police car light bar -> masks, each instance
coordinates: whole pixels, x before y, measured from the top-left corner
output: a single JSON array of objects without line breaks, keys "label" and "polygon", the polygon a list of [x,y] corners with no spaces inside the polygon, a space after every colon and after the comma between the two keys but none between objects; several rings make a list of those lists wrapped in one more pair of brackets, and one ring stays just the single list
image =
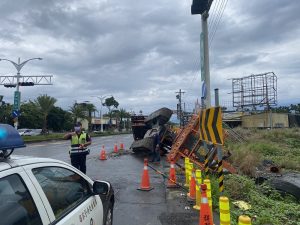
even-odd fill
[{"label": "police car light bar", "polygon": [[23,140],[16,129],[10,125],[6,124],[0,124],[0,151],[12,150],[16,148],[20,148],[25,147],[24,141]]}]

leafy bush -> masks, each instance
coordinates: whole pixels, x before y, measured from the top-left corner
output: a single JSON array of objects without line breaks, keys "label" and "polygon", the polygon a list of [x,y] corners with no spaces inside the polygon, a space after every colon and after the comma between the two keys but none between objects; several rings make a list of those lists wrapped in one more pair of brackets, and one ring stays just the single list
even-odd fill
[{"label": "leafy bush", "polygon": [[[284,225],[300,225],[300,204],[295,199],[288,196],[283,196],[278,192],[267,185],[255,185],[255,181],[244,176],[234,175],[227,175],[225,178],[225,190],[223,195],[229,197],[230,202],[231,222],[232,225],[237,225],[237,220],[240,215],[248,215],[252,220],[252,225]],[[213,205],[214,209],[218,210],[219,199],[218,184],[217,177],[213,176],[211,177],[212,189]],[[251,209],[247,210],[240,209],[231,203],[238,200],[242,200],[251,205]]]}]

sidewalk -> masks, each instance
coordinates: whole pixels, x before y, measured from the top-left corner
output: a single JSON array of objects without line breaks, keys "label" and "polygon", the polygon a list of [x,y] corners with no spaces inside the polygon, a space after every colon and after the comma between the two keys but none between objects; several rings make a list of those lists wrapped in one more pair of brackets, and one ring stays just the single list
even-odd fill
[{"label": "sidewalk", "polygon": [[[195,203],[187,200],[187,193],[184,189],[180,188],[167,188],[168,179],[164,178],[166,201],[167,209],[165,213],[161,214],[159,219],[163,225],[171,224],[176,225],[199,225],[199,211],[192,209]],[[151,164],[154,168],[162,172],[166,175],[169,176],[170,163],[166,162],[165,157],[161,159],[161,163],[159,166]],[[185,185],[185,178],[184,171],[178,172],[178,170],[176,169],[176,173],[177,183]],[[214,213],[214,224],[219,224],[219,217],[218,213]],[[178,166],[175,168],[180,168]]]}]

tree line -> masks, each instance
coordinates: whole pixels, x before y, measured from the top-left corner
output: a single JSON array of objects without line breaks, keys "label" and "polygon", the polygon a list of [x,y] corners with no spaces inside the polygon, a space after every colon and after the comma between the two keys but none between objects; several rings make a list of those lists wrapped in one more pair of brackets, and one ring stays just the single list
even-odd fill
[{"label": "tree line", "polygon": [[[19,127],[21,128],[38,129],[42,128],[43,132],[50,130],[57,132],[71,130],[73,126],[76,121],[85,119],[89,121],[89,130],[93,130],[92,129],[91,123],[93,115],[97,110],[94,104],[90,103],[75,103],[67,110],[62,109],[62,108],[55,105],[58,100],[53,97],[49,96],[47,94],[38,96],[35,100],[21,103],[20,108]],[[109,117],[110,123],[111,124],[112,119],[115,118],[119,121],[117,129],[118,127],[120,129],[124,127],[123,120],[126,118],[130,118],[130,113],[126,112],[126,110],[122,108],[118,109],[119,104],[116,99],[112,95],[112,97],[105,99],[103,106],[107,107],[108,112],[105,116]],[[12,118],[13,105],[0,101],[0,123],[4,123],[13,125],[13,116]],[[127,123],[127,128],[129,126]]]}]

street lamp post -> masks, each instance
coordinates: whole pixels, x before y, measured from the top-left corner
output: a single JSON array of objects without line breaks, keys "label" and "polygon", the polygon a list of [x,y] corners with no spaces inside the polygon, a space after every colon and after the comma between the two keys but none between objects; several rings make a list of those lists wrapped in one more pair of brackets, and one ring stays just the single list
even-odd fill
[{"label": "street lamp post", "polygon": [[102,96],[93,96],[91,97],[96,97],[100,100],[101,104],[100,111],[100,119],[101,123],[100,121],[101,128],[101,132],[103,132],[103,123],[102,119],[103,121],[102,109],[104,102],[104,100],[108,97],[113,96],[110,94]]},{"label": "street lamp post", "polygon": [[31,58],[22,62],[20,62],[20,56],[18,59],[18,63],[15,62],[11,60],[7,59],[0,59],[0,61],[7,61],[13,64],[16,69],[17,69],[17,73],[16,78],[17,78],[16,89],[14,99],[14,111],[18,112],[17,113],[17,115],[15,118],[15,127],[17,130],[18,126],[18,116],[20,108],[20,98],[21,96],[19,91],[19,87],[20,77],[21,77],[20,72],[24,65],[28,62],[32,60],[42,60],[42,58]]}]

